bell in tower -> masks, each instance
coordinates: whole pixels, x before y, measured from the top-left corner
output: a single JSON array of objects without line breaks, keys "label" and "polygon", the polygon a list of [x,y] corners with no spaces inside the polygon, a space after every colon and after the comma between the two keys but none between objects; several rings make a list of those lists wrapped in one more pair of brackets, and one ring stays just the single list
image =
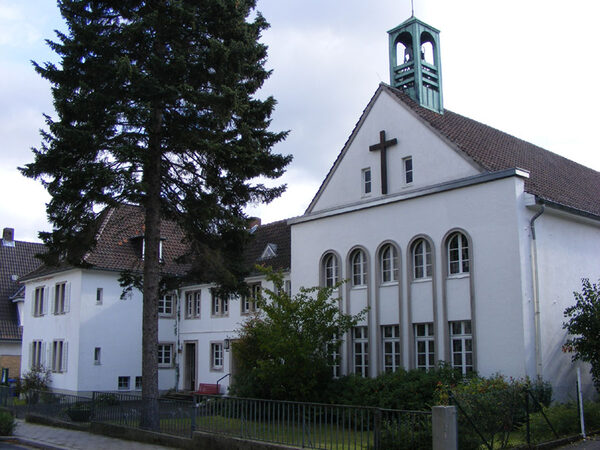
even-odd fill
[{"label": "bell in tower", "polygon": [[439,31],[412,16],[400,25],[389,31],[390,79],[391,86],[402,90],[422,106],[437,112],[443,115],[442,82],[439,43]]}]

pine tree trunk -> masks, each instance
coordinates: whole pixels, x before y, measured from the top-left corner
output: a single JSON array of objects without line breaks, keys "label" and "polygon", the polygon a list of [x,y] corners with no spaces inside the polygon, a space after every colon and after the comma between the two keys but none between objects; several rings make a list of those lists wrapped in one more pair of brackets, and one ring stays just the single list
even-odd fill
[{"label": "pine tree trunk", "polygon": [[158,306],[160,271],[160,263],[159,256],[161,213],[160,195],[161,181],[160,173],[161,157],[161,147],[159,135],[162,119],[162,114],[160,108],[155,108],[153,112],[148,150],[144,168],[145,200],[145,230],[144,234],[145,242],[143,296],[142,347],[142,384],[143,408],[141,422],[141,427],[158,431],[160,425],[158,406]]}]

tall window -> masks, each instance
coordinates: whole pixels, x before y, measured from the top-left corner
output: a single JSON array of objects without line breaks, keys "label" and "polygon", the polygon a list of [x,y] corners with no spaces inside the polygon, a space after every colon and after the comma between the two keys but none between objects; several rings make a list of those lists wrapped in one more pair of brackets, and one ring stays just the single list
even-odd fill
[{"label": "tall window", "polygon": [[405,183],[408,184],[413,182],[413,164],[412,157],[408,157],[403,159]]},{"label": "tall window", "polygon": [[96,365],[100,365],[101,363],[101,348],[99,347],[95,347],[94,352],[94,364]]},{"label": "tall window", "polygon": [[96,293],[96,303],[97,305],[101,305],[103,301],[103,288],[97,288]]},{"label": "tall window", "polygon": [[368,328],[364,326],[353,328],[354,371],[355,373],[364,377],[368,377],[369,373],[368,339]]},{"label": "tall window", "polygon": [[34,292],[33,305],[32,311],[34,316],[41,316],[46,313],[45,292],[45,287],[37,287]]},{"label": "tall window", "polygon": [[158,367],[171,367],[173,364],[173,344],[158,344]]},{"label": "tall window", "polygon": [[415,344],[416,368],[425,370],[433,368],[435,365],[435,353],[434,332],[433,323],[414,324]]},{"label": "tall window", "polygon": [[137,390],[141,390],[142,388],[142,377],[140,376],[136,376],[135,379],[135,389]]},{"label": "tall window", "polygon": [[68,312],[68,294],[67,283],[63,282],[55,284],[54,293],[54,303],[53,314],[63,314]]},{"label": "tall window", "polygon": [[197,290],[199,291],[194,291],[186,292],[185,297],[186,301],[185,318],[199,318],[201,310],[201,291]]},{"label": "tall window", "polygon": [[462,373],[466,374],[473,371],[472,331],[471,326],[471,320],[467,321],[456,321],[450,322],[451,363],[453,367],[460,368]]},{"label": "tall window", "polygon": [[419,239],[412,245],[413,269],[413,279],[419,279],[430,278],[432,274],[431,252],[430,245],[425,239]]},{"label": "tall window", "polygon": [[381,277],[381,282],[383,283],[397,281],[398,279],[398,257],[396,248],[390,244],[386,244],[382,249],[380,253]]},{"label": "tall window", "polygon": [[210,366],[212,370],[223,370],[224,357],[223,348],[223,343],[211,343],[211,357]]},{"label": "tall window", "polygon": [[462,233],[458,232],[451,235],[447,241],[448,253],[448,274],[456,274],[467,273],[470,271],[469,258],[469,251],[467,238]]},{"label": "tall window", "polygon": [[30,346],[30,369],[39,368],[44,365],[44,346],[42,341],[38,340],[32,342]]},{"label": "tall window", "polygon": [[[339,345],[330,344],[330,352],[332,364],[332,374],[333,378],[340,378],[340,350]],[[338,340],[335,336],[333,340]]]},{"label": "tall window", "polygon": [[367,273],[367,269],[366,258],[365,253],[361,250],[355,250],[351,256],[352,285],[353,286],[361,286],[366,285]]},{"label": "tall window", "polygon": [[211,312],[212,316],[217,317],[221,317],[228,316],[229,297],[226,295],[221,295],[217,293],[214,289],[212,292],[212,305]]},{"label": "tall window", "polygon": [[67,369],[67,343],[61,340],[54,340],[52,348],[52,372],[65,372]]},{"label": "tall window", "polygon": [[247,314],[257,310],[257,301],[259,297],[261,288],[261,283],[255,283],[249,285],[249,295],[243,295],[241,305],[241,310],[242,314]]},{"label": "tall window", "polygon": [[170,293],[159,298],[158,307],[158,315],[165,317],[169,317],[173,315],[174,309],[174,296]]},{"label": "tall window", "polygon": [[400,366],[400,342],[399,325],[387,325],[382,327],[383,360],[383,370],[386,372],[395,372]]},{"label": "tall window", "polygon": [[371,175],[371,170],[370,168],[366,168],[362,170],[362,193],[363,195],[367,195],[371,193],[372,184]]},{"label": "tall window", "polygon": [[338,281],[339,274],[337,257],[332,253],[330,253],[325,256],[323,263],[324,277],[324,282],[326,287],[333,287]]}]

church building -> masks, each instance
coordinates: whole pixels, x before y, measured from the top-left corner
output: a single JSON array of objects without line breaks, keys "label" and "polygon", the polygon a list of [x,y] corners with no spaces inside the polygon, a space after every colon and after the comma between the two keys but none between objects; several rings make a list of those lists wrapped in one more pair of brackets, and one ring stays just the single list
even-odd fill
[{"label": "church building", "polygon": [[[443,360],[465,373],[540,378],[552,382],[556,399],[568,398],[573,392],[576,366],[562,349],[565,338],[563,310],[574,303],[573,292],[581,289],[581,278],[600,278],[600,173],[524,141],[443,108],[439,31],[413,16],[389,32],[390,84],[380,84],[303,216],[253,228],[254,240],[247,252],[248,263],[271,265],[285,273],[286,289],[294,294],[300,287],[333,286],[345,279],[337,293],[342,311],[355,314],[368,307],[366,318],[345,337],[334,374],[372,376],[399,369],[430,369]],[[118,280],[122,270],[141,270],[144,234],[139,207],[127,205],[101,214],[96,248],[85,256],[86,267],[41,268],[21,279],[25,284],[21,373],[41,365],[53,371],[52,389],[75,393],[108,390],[134,391],[141,389],[141,293],[124,294]],[[269,286],[261,273],[247,278],[251,294],[243,298],[217,296],[211,284],[192,283],[162,297],[159,304],[159,389],[195,390],[199,383],[217,384],[224,394],[236,363],[229,346],[244,320],[257,310],[256,294]],[[164,267],[175,275],[184,269],[172,264],[184,251],[181,232],[172,224],[162,230]]]},{"label": "church building", "polygon": [[390,85],[380,84],[304,215],[291,220],[292,286],[331,285],[346,279],[339,292],[342,310],[354,314],[368,306],[368,317],[346,337],[339,374],[356,373],[369,377],[401,367],[427,369],[444,360],[466,373],[472,370],[486,376],[498,373],[516,377],[540,377],[553,383],[557,395],[574,387],[575,368],[561,348],[566,335],[562,327],[564,309],[573,303],[573,291],[580,290],[582,278],[596,279],[600,273],[600,173],[486,125],[444,109],[438,30],[413,17],[389,31]]}]

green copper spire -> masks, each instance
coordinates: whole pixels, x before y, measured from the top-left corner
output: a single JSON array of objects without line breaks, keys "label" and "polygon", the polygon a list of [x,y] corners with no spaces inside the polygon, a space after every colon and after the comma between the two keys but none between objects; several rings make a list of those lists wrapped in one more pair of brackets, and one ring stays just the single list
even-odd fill
[{"label": "green copper spire", "polygon": [[443,114],[442,87],[442,80],[438,30],[422,22],[413,16],[398,26],[388,32],[389,36],[390,82],[391,86],[403,90],[422,106],[437,112]]}]

